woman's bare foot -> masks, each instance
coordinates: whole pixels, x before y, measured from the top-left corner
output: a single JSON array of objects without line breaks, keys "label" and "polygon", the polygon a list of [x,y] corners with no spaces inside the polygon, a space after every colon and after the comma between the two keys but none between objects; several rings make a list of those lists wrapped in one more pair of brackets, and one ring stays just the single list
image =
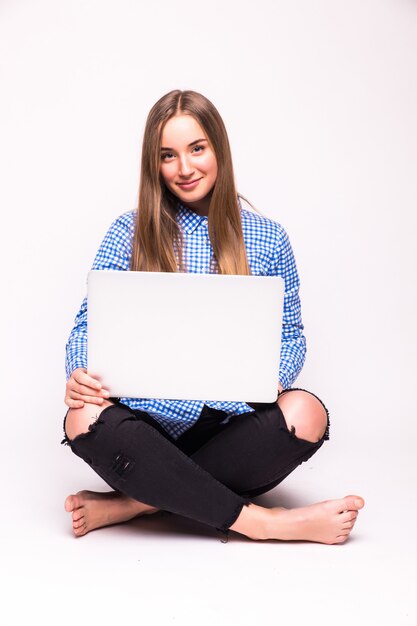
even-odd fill
[{"label": "woman's bare foot", "polygon": [[155,513],[158,509],[129,498],[120,493],[114,491],[110,492],[95,492],[84,490],[74,495],[67,496],[65,503],[65,510],[72,513],[73,529],[75,535],[80,536],[84,535],[90,531],[105,526],[125,522],[138,516]]},{"label": "woman's bare foot", "polygon": [[243,507],[242,511],[236,522],[229,528],[257,540],[261,539],[296,540],[304,540],[328,544],[342,543],[346,541],[355,523],[359,511],[364,505],[364,500],[358,496],[347,496],[343,499],[325,501],[304,507],[292,509],[278,508],[266,509],[253,504]]}]

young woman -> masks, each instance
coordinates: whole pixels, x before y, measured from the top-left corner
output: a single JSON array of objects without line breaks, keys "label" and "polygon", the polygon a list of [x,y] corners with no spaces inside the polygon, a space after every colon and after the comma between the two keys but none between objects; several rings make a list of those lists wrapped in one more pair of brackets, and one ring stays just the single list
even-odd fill
[{"label": "young woman", "polygon": [[[284,317],[277,401],[269,404],[159,400],[146,398],[111,398],[99,382],[87,374],[87,303],[84,299],[67,344],[67,380],[65,401],[69,408],[64,421],[65,442],[114,489],[106,494],[84,491],[66,497],[65,508],[71,515],[76,537],[100,527],[121,522],[162,509],[195,519],[226,532],[230,529],[252,539],[307,540],[329,544],[345,542],[365,501],[360,496],[349,496],[296,509],[267,508],[254,504],[250,499],[273,488],[304,461],[311,457],[328,437],[328,414],[323,404],[313,393],[291,387],[304,363],[305,345],[298,292],[299,281],[292,250],[286,233],[278,223],[243,208],[236,192],[228,137],[220,115],[210,101],[196,92],[175,90],[162,97],[150,110],[144,134],[138,210],[121,215],[110,227],[95,258],[93,269],[268,275],[281,275],[285,281]],[[233,355],[223,355],[230,359],[233,368]]]}]

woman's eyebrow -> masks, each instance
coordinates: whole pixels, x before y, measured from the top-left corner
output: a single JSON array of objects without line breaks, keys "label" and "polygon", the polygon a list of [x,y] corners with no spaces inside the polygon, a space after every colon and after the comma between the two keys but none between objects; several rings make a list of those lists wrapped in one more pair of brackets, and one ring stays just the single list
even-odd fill
[{"label": "woman's eyebrow", "polygon": [[[188,144],[188,147],[191,147],[198,143],[204,142],[208,142],[206,138],[200,138]],[[161,147],[161,150],[173,150],[173,148],[167,147]]]}]

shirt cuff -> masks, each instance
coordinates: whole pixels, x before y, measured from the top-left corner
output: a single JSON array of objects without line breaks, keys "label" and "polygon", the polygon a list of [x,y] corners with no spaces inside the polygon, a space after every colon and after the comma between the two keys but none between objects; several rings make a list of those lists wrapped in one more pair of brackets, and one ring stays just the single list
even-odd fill
[{"label": "shirt cuff", "polygon": [[68,358],[66,364],[66,377],[68,381],[73,371],[78,368],[87,368],[87,356],[78,354]]}]

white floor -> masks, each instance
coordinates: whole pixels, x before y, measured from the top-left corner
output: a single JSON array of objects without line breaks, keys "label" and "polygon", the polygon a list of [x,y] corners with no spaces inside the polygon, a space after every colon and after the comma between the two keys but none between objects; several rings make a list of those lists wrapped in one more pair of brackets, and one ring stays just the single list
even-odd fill
[{"label": "white floor", "polygon": [[[57,445],[61,435],[59,423],[53,431],[41,411],[31,422],[22,419],[8,436],[5,465],[3,526],[1,560],[4,573],[2,614],[9,612],[8,624],[38,623],[83,624],[90,623],[117,624],[152,619],[158,624],[240,624],[261,623],[316,624],[417,625],[416,579],[417,551],[416,527],[417,501],[415,496],[416,464],[413,458],[414,438],[397,428],[382,428],[378,437],[356,427],[368,409],[364,405],[353,423],[347,428],[347,415],[332,419],[332,438],[313,459],[302,466],[279,487],[256,500],[267,505],[297,506],[350,493],[359,493],[367,500],[349,542],[338,547],[307,543],[253,542],[235,534],[230,535],[228,543],[214,530],[189,520],[165,513],[96,531],[78,539],[73,537],[69,517],[63,510],[63,502],[67,494],[83,488],[106,490],[105,484],[66,447]],[[26,451],[25,464],[21,463],[18,441],[28,441],[35,436],[37,444]]]}]

